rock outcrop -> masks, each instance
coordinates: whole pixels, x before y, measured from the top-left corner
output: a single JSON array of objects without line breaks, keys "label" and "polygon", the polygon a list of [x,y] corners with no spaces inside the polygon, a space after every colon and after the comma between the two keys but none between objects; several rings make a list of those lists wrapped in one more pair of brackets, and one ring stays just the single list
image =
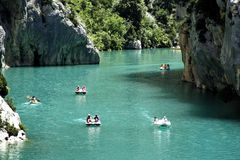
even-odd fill
[{"label": "rock outcrop", "polygon": [[136,40],[136,41],[131,42],[126,46],[124,47],[127,49],[134,49],[138,50],[142,49],[142,45],[140,40]]},{"label": "rock outcrop", "polygon": [[2,62],[4,57],[5,49],[4,44],[5,36],[5,32],[2,26],[0,26],[0,55],[2,55],[1,61],[2,63],[0,63],[0,67],[2,67],[3,63],[4,62]]},{"label": "rock outcrop", "polygon": [[[76,22],[71,21],[71,12],[65,8],[65,6],[60,2],[56,0],[0,0],[0,27],[0,50],[0,54],[5,56],[5,63],[10,66],[38,66],[61,65],[93,64],[99,64],[99,57],[98,52],[94,47],[92,43],[87,36],[86,32],[82,25],[75,21]],[[4,45],[2,44],[4,36],[5,38]]]},{"label": "rock outcrop", "polygon": [[240,0],[215,0],[207,2],[203,0],[200,0],[195,2],[187,3],[183,1],[177,8],[180,9],[178,17],[182,22],[180,34],[180,44],[183,56],[184,67],[183,80],[195,83],[197,87],[214,91],[226,91],[226,89],[231,92],[240,95],[240,26]]},{"label": "rock outcrop", "polygon": [[13,143],[26,140],[26,133],[22,130],[21,125],[21,121],[19,116],[18,113],[14,112],[0,95],[0,143],[6,142],[7,143]]}]

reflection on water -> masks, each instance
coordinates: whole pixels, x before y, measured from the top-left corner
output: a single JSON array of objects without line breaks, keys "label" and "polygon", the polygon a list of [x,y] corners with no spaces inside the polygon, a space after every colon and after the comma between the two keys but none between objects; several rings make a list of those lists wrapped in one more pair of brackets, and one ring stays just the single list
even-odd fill
[{"label": "reflection on water", "polygon": [[88,139],[89,149],[93,150],[95,146],[96,145],[98,144],[96,142],[99,140],[100,128],[101,127],[97,127],[93,126],[94,127],[89,126],[88,128],[87,126],[88,132]]},{"label": "reflection on water", "polygon": [[170,128],[161,128],[157,127],[153,129],[155,130],[153,132],[154,136],[154,143],[159,145],[164,146],[168,145],[170,142]]},{"label": "reflection on water", "polygon": [[0,143],[0,159],[3,160],[19,160],[21,155],[21,151],[24,145],[24,142],[19,142],[15,144]]},{"label": "reflection on water", "polygon": [[76,104],[82,104],[86,103],[86,96],[84,95],[76,95],[75,101],[76,99]]},{"label": "reflection on water", "polygon": [[160,71],[160,74],[164,76],[165,75],[170,71]]}]

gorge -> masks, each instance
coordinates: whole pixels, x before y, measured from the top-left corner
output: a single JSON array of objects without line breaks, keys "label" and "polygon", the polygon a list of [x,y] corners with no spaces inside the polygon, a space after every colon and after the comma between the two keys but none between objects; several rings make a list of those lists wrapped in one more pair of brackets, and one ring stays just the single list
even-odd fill
[{"label": "gorge", "polygon": [[[70,21],[71,10],[64,6],[60,1],[34,0],[29,1],[23,0],[0,0],[0,45],[1,63],[4,68],[5,65],[12,66],[41,66],[58,65],[97,64],[100,60],[97,52],[87,34],[82,24]],[[237,0],[216,0],[209,2],[202,0],[196,1],[171,1],[176,7],[177,19],[181,21],[179,29],[179,41],[182,51],[184,67],[183,78],[184,81],[195,83],[197,87],[219,92],[224,92],[226,91],[236,93],[240,96],[240,70],[239,66],[240,62],[240,55],[239,51],[240,47],[239,27],[240,19],[240,2]],[[157,0],[153,1],[145,1],[147,5],[159,4]],[[138,40],[138,45],[142,42]]]},{"label": "gorge", "polygon": [[[57,66],[68,65],[91,64],[99,64],[100,58],[97,50],[87,34],[85,26],[72,18],[71,11],[58,0],[0,0],[0,46],[1,68],[27,66]],[[175,1],[177,17],[179,21],[179,41],[182,53],[182,58],[184,65],[183,80],[193,83],[199,88],[221,93],[226,97],[226,101],[236,94],[240,96],[240,0],[214,0],[209,2],[205,0],[187,1]],[[141,44],[148,46],[148,41],[134,39],[137,43],[136,48],[145,48]],[[172,44],[167,40],[167,45]],[[154,47],[160,46],[157,43]],[[19,126],[15,125],[18,130]],[[154,0],[150,4],[154,4]],[[152,18],[148,12],[146,13]]]}]

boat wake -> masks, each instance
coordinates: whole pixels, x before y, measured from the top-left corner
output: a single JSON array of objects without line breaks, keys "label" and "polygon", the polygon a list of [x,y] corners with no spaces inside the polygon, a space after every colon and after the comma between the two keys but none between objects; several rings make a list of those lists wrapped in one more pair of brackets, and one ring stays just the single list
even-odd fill
[{"label": "boat wake", "polygon": [[85,123],[86,120],[82,118],[78,118],[80,119],[75,119],[72,121],[76,122]]},{"label": "boat wake", "polygon": [[143,117],[144,117],[150,121],[152,121],[153,118],[149,116],[151,115],[148,114],[148,111],[142,111],[142,113]]},{"label": "boat wake", "polygon": [[24,102],[23,104],[22,102],[22,106],[38,106],[42,104],[40,102],[35,104],[30,102]]}]

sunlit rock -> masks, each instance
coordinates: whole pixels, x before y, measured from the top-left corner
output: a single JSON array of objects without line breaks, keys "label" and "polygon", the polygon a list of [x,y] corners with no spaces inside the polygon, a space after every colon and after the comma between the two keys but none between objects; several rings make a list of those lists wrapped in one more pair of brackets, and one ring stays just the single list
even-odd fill
[{"label": "sunlit rock", "polygon": [[0,143],[3,142],[15,143],[16,142],[26,140],[26,133],[21,129],[20,124],[21,126],[21,121],[19,115],[11,109],[1,96],[0,97],[0,127],[1,125],[0,132]]},{"label": "sunlit rock", "polygon": [[81,24],[73,19],[68,18],[71,13],[66,9],[62,3],[58,1],[54,1],[51,3],[41,0],[37,1],[17,0],[16,2],[10,1],[2,1],[0,9],[1,14],[0,17],[1,21],[6,33],[5,44],[5,61],[8,66],[37,66],[60,65],[94,64],[99,64],[99,56],[97,51],[87,36],[86,31]]},{"label": "sunlit rock", "polygon": [[222,91],[227,89],[233,93],[238,93],[239,96],[240,94],[239,88],[240,84],[240,29],[240,21],[239,10],[240,4],[239,0],[228,0],[230,1],[219,0],[209,1],[208,5],[202,0],[195,2],[195,6],[192,6],[187,3],[178,7],[182,10],[186,10],[189,12],[184,16],[182,15],[178,17],[183,21],[180,32],[180,43],[183,56],[184,67],[183,80],[195,83],[197,87],[214,91]]}]

